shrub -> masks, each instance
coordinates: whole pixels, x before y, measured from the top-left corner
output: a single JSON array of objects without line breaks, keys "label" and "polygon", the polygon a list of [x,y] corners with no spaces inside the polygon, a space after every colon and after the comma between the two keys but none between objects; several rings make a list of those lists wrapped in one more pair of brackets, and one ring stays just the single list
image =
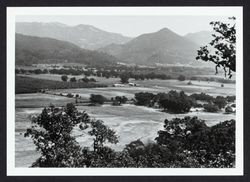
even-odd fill
[{"label": "shrub", "polygon": [[67,97],[72,98],[74,97],[74,95],[70,93],[69,94],[68,92]]},{"label": "shrub", "polygon": [[96,82],[96,81],[94,78],[90,78],[89,81],[92,82]]},{"label": "shrub", "polygon": [[[114,100],[113,98],[113,105],[118,105],[125,104],[128,100],[128,98],[124,96],[116,96]],[[112,101],[112,98],[111,99]]]},{"label": "shrub", "polygon": [[90,80],[86,77],[85,77],[81,79],[80,80],[86,83],[88,83]]},{"label": "shrub", "polygon": [[232,107],[228,106],[225,108],[225,112],[228,113],[233,113],[233,111]]},{"label": "shrub", "polygon": [[128,83],[129,83],[129,75],[125,73],[124,73],[120,75],[121,83],[125,84]]},{"label": "shrub", "polygon": [[226,98],[228,102],[234,102],[236,100],[236,96],[235,95],[233,96],[227,96]]},{"label": "shrub", "polygon": [[218,112],[220,110],[218,106],[217,105],[209,104],[204,104],[203,107],[206,112]]},{"label": "shrub", "polygon": [[195,93],[191,95],[190,96],[190,97],[195,99],[196,100],[204,101],[208,102],[212,102],[214,99],[215,98],[209,95],[204,93],[200,93],[200,94]]},{"label": "shrub", "polygon": [[148,106],[152,106],[153,102],[153,100],[155,96],[153,93],[143,92],[139,92],[141,93],[136,93],[135,96],[136,104],[139,105]]},{"label": "shrub", "polygon": [[68,78],[68,76],[66,75],[62,75],[61,78],[62,81],[67,82]]},{"label": "shrub", "polygon": [[185,81],[185,76],[184,75],[180,75],[178,78],[179,81]]},{"label": "shrub", "polygon": [[91,94],[90,99],[91,103],[94,104],[101,104],[101,105],[107,100],[104,96],[100,95]]},{"label": "shrub", "polygon": [[184,113],[189,112],[190,109],[192,105],[192,100],[182,91],[178,93],[179,92],[174,91],[170,91],[168,94],[159,99],[159,102],[160,106],[164,108],[165,111],[167,108],[167,111],[175,113]]},{"label": "shrub", "polygon": [[236,106],[236,104],[230,104],[232,105],[230,106],[235,108]]},{"label": "shrub", "polygon": [[215,105],[217,105],[220,109],[225,107],[227,103],[227,99],[222,96],[217,96],[214,101],[213,101]]},{"label": "shrub", "polygon": [[73,78],[70,78],[70,82],[76,82],[76,78],[75,77],[71,77]]}]

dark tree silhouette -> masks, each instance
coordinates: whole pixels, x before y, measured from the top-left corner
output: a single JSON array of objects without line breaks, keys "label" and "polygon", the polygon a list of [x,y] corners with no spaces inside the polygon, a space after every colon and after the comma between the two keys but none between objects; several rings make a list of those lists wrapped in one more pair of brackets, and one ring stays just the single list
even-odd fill
[{"label": "dark tree silhouette", "polygon": [[121,82],[122,83],[124,84],[129,82],[129,75],[124,73],[125,74],[121,74],[120,76]]},{"label": "dark tree silhouette", "polygon": [[92,94],[91,93],[90,100],[92,104],[100,104],[102,105],[107,99],[103,96],[101,95],[96,94],[98,95]]},{"label": "dark tree silhouette", "polygon": [[228,75],[230,79],[232,76],[232,72],[236,72],[236,36],[235,21],[235,17],[231,17],[228,19],[232,21],[232,23],[225,23],[218,21],[214,21],[210,23],[213,27],[215,34],[212,35],[214,38],[209,44],[216,50],[213,52],[208,49],[208,45],[202,47],[201,46],[199,51],[198,49],[198,54],[196,58],[197,60],[208,61],[215,63],[216,65],[215,70],[216,68],[216,73],[218,73],[218,67],[222,67],[223,68],[225,73],[225,77]]},{"label": "dark tree silhouette", "polygon": [[[90,152],[89,150],[80,146],[72,132],[73,129],[79,127],[80,130],[84,130],[89,129],[89,131],[82,134],[83,135],[87,134],[88,135],[94,137],[94,142],[93,144],[94,152],[100,151],[104,154],[103,150],[106,149],[103,143],[117,143],[118,141],[115,131],[114,131],[102,123],[104,121],[91,119],[87,113],[78,111],[72,103],[66,105],[66,107],[61,108],[57,108],[52,105],[43,109],[42,113],[38,116],[34,117],[32,121],[34,125],[26,130],[25,137],[30,136],[37,148],[41,155],[32,165],[32,167],[84,167],[88,166],[91,161],[95,161],[95,158],[91,158],[88,162],[83,154],[86,152]],[[102,159],[104,162],[107,159]]]},{"label": "dark tree silhouette", "polygon": [[76,82],[76,78],[75,77],[71,77],[73,78],[70,78],[70,82]]},{"label": "dark tree silhouette", "polygon": [[62,75],[61,77],[62,81],[66,82],[68,80],[68,76],[66,75]]}]

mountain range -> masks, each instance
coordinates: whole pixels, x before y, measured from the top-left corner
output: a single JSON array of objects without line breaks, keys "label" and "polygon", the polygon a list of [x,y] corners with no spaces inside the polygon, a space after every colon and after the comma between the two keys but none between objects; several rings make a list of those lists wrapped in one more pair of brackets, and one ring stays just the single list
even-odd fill
[{"label": "mountain range", "polygon": [[60,63],[64,62],[79,63],[90,65],[106,65],[111,64],[113,65],[119,61],[113,56],[95,51],[83,49],[78,46],[68,42],[50,38],[44,38],[32,36],[28,36],[20,34],[16,34],[15,43],[15,59],[17,65],[28,65],[42,63]]},{"label": "mountain range", "polygon": [[48,23],[34,22],[16,22],[16,33],[33,36],[42,37],[47,37],[70,42],[77,45],[82,48],[86,49],[93,50],[106,46],[113,43],[122,44],[132,39],[129,37],[127,37],[120,34],[108,32],[97,28],[91,25],[84,25],[82,24],[74,26],[69,26],[61,23],[55,22]]},{"label": "mountain range", "polygon": [[127,63],[131,63],[147,65],[164,64],[185,64],[185,65],[194,63],[195,58],[199,45],[192,41],[186,38],[175,33],[168,28],[164,28],[154,33],[143,34],[122,45],[113,44],[99,49],[99,51],[108,53],[116,57],[123,62]]},{"label": "mountain range", "polygon": [[184,36],[179,35],[167,28],[164,28],[156,32],[144,34],[134,38],[125,37],[120,34],[107,32],[90,25],[84,25],[70,26],[55,22],[51,23],[40,23],[36,22],[30,23],[20,23],[16,23],[16,39],[16,59],[17,63],[24,64],[28,61],[30,63],[47,62],[51,60],[74,62],[88,64],[109,64],[117,62],[120,62],[128,64],[147,65],[187,65],[204,66],[203,62],[197,62],[195,59],[199,47],[210,42],[211,36],[211,32],[205,31],[195,33],[191,33]]}]

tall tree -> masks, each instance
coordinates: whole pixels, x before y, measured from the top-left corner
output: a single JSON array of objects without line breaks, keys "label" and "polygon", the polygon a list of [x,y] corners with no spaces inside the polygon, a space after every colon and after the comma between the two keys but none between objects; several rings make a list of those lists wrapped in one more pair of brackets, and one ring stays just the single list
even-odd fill
[{"label": "tall tree", "polygon": [[216,73],[218,73],[218,67],[222,67],[224,71],[225,75],[226,78],[227,74],[230,79],[232,76],[232,72],[236,72],[236,40],[235,17],[229,17],[230,23],[225,23],[218,21],[214,21],[210,23],[213,27],[215,34],[212,35],[214,39],[208,44],[216,50],[212,51],[208,49],[208,45],[202,47],[201,46],[199,51],[198,49],[198,54],[196,58],[197,60],[208,61],[215,63],[216,65],[215,70],[216,68]]}]

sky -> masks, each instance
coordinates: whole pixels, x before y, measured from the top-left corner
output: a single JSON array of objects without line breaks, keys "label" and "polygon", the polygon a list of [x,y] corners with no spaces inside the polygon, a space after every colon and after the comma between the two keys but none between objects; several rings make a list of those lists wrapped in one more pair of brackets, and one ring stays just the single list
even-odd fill
[{"label": "sky", "polygon": [[110,32],[119,33],[123,35],[131,37],[135,37],[142,34],[147,33],[155,32],[163,28],[168,28],[176,33],[180,35],[185,35],[188,33],[192,33],[202,31],[211,31],[212,29],[211,25],[208,24],[212,21],[227,21],[227,17],[217,16],[131,16],[127,15],[121,16],[112,16],[104,15],[106,16],[95,15],[77,16],[73,15],[63,16],[44,16],[38,15],[26,16],[16,16],[16,22],[57,22],[72,26],[81,24],[85,24],[92,25],[100,29]]}]

